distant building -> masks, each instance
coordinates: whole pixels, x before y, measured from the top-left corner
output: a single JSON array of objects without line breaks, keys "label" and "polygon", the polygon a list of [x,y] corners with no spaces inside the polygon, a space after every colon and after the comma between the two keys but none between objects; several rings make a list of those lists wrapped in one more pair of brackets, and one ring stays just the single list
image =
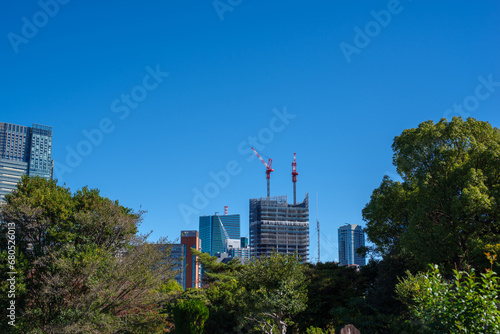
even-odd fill
[{"label": "distant building", "polygon": [[220,253],[228,253],[228,248],[235,247],[240,247],[240,214],[228,215],[218,215],[216,214],[211,216],[200,216],[199,221],[199,233],[202,244],[202,251],[211,255],[214,256]]},{"label": "distant building", "polygon": [[361,256],[356,252],[358,248],[365,246],[365,238],[363,229],[357,224],[352,225],[350,224],[346,224],[338,229],[339,257],[339,265],[354,265],[365,266],[365,258]]},{"label": "distant building", "polygon": [[185,289],[190,288],[201,288],[201,266],[199,262],[198,257],[193,254],[191,248],[193,248],[197,250],[201,250],[201,240],[199,237],[199,232],[194,230],[190,231],[181,231],[181,244],[185,246],[185,264],[186,268],[185,273]]},{"label": "distant building", "polygon": [[245,248],[249,247],[249,241],[247,237],[241,237],[241,248]]},{"label": "distant building", "polygon": [[303,262],[307,262],[309,253],[309,221],[308,194],[307,193],[304,201],[296,204],[288,204],[286,196],[267,197],[255,199],[250,199],[250,214],[249,218],[250,228],[250,241],[251,257],[257,257],[266,256],[275,251],[281,254],[292,254],[296,252],[301,258]]},{"label": "distant building", "polygon": [[250,249],[248,241],[248,238],[244,237],[243,236],[240,240],[240,247],[238,248],[233,248],[229,250],[228,251],[228,255],[232,258],[236,257],[239,258],[240,262],[244,264],[249,262],[250,260]]},{"label": "distant building", "polygon": [[23,175],[38,176],[48,179],[53,178],[52,141],[52,127],[36,124],[30,127],[0,122],[0,203],[2,203],[5,195],[14,190]]},{"label": "distant building", "polygon": [[[186,271],[187,267],[186,262],[186,246],[182,244],[160,243],[151,243],[146,246],[151,246],[162,255],[159,259],[159,265],[170,265],[172,270],[176,271],[176,275],[174,278],[179,285],[181,285],[184,290],[186,289]],[[130,254],[143,248],[146,244],[136,246],[131,250],[120,249],[114,254],[120,263],[130,255]]]},{"label": "distant building", "polygon": [[177,272],[177,276],[176,274],[175,279],[182,287],[184,291],[186,288],[186,246],[182,244],[172,244],[171,252],[170,253],[170,257],[174,265],[173,269]]}]

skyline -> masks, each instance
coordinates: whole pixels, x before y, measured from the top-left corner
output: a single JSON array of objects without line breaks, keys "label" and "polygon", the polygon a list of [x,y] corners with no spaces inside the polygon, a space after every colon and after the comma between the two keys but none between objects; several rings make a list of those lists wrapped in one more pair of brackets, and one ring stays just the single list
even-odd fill
[{"label": "skyline", "polygon": [[[273,159],[270,196],[287,195],[289,203],[293,201],[292,168],[293,154],[297,153],[297,202],[310,195],[310,261],[316,262],[316,197],[318,193],[319,218],[325,239],[321,239],[321,261],[338,260],[337,228],[347,223],[364,225],[360,213],[385,174],[398,179],[392,160],[391,141],[405,129],[417,127],[421,122],[455,116],[472,117],[500,127],[500,37],[500,3],[491,0],[478,3],[396,1],[286,2],[268,3],[240,1],[189,2],[131,1],[107,3],[41,0],[5,4],[0,29],[4,37],[0,53],[2,68],[1,121],[30,127],[32,123],[53,126],[54,177],[75,191],[87,185],[135,210],[148,210],[140,232],[153,230],[152,241],[164,235],[174,242],[182,230],[197,230],[199,215],[211,215],[229,205],[229,214],[241,215],[241,236],[248,234],[249,199],[266,196],[265,167],[253,156],[250,147]],[[195,203],[196,196],[211,187],[210,197]]]}]

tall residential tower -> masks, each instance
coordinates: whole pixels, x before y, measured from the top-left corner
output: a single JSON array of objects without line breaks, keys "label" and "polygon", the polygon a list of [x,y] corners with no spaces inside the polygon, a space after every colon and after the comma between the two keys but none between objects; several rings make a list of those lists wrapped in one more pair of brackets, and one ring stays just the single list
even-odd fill
[{"label": "tall residential tower", "polygon": [[30,127],[0,122],[0,203],[3,202],[4,196],[16,188],[17,184],[23,175],[35,176],[36,175],[48,179],[52,178],[53,174],[52,145],[52,127],[36,124]]}]

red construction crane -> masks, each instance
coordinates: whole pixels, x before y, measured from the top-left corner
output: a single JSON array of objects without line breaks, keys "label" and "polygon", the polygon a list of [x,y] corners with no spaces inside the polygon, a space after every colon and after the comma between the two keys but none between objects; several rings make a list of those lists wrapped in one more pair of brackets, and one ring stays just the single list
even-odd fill
[{"label": "red construction crane", "polygon": [[294,204],[296,204],[296,185],[298,172],[296,170],[296,153],[294,153],[294,159],[292,163],[292,172],[293,190]]},{"label": "red construction crane", "polygon": [[266,166],[267,182],[267,197],[270,197],[270,174],[275,170],[273,169],[272,168],[272,160],[270,157],[268,163],[266,163],[262,157],[259,154],[252,146],[251,148],[262,163]]}]

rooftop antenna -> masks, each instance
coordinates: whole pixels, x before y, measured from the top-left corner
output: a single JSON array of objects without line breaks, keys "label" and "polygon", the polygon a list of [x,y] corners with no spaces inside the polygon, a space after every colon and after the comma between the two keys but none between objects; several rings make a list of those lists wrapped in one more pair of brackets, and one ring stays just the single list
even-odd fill
[{"label": "rooftop antenna", "polygon": [[320,261],[320,225],[319,221],[318,204],[318,191],[317,193],[316,203],[317,205],[316,212],[317,228],[318,246],[318,264]]},{"label": "rooftop antenna", "polygon": [[296,185],[298,172],[296,170],[296,153],[294,153],[294,159],[292,163],[292,173],[293,191],[293,196],[294,206],[296,203]]}]

